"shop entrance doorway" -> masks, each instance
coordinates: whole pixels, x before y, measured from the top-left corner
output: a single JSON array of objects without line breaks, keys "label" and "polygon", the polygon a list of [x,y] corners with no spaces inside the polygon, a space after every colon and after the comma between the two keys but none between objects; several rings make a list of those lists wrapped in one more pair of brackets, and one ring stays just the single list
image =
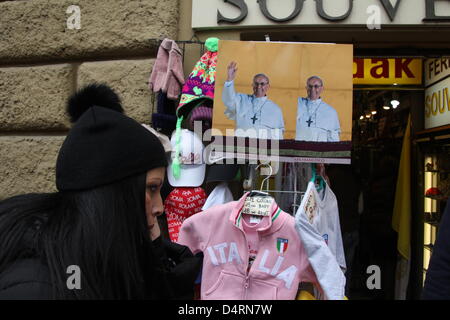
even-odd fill
[{"label": "shop entrance doorway", "polygon": [[[351,225],[353,229],[347,230],[347,217],[343,208],[341,215],[341,226],[344,236],[346,232],[353,234],[353,242],[347,243],[347,250],[351,250],[357,242],[353,261],[349,261],[351,274],[348,274],[348,295],[350,299],[376,299],[391,300],[395,299],[395,275],[397,260],[397,234],[392,227],[392,218],[401,150],[408,117],[414,108],[423,108],[423,90],[395,90],[391,89],[367,89],[354,91],[353,120],[353,131],[352,170],[355,174],[361,187],[362,199],[359,208],[359,217],[357,225],[354,221]],[[379,288],[367,289],[368,270],[369,266],[376,266],[380,269],[381,280]],[[336,193],[341,194],[335,187]]]}]

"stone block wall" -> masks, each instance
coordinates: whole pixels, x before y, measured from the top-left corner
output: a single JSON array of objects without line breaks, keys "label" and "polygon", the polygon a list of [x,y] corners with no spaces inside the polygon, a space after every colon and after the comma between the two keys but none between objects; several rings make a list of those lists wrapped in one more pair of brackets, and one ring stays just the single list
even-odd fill
[{"label": "stone block wall", "polygon": [[[30,192],[51,192],[56,190],[54,180],[54,169],[58,151],[71,125],[65,111],[66,99],[78,89],[91,82],[102,82],[111,86],[121,97],[126,114],[143,123],[150,123],[152,110],[152,95],[147,86],[159,42],[150,39],[177,38],[179,14],[179,0],[26,0],[22,1],[0,1],[0,98],[0,200],[18,194]],[[76,22],[80,22],[78,30]]]}]

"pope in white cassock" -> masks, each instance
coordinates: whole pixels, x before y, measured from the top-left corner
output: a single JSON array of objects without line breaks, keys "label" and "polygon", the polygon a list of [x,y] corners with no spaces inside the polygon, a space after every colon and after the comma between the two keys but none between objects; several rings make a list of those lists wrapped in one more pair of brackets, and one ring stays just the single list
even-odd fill
[{"label": "pope in white cassock", "polygon": [[307,98],[300,97],[298,100],[297,113],[296,140],[320,142],[335,142],[340,141],[340,134],[341,130],[338,115],[335,109],[321,100],[320,96],[323,90],[323,82],[319,76],[313,76],[308,79],[306,88],[308,96]]},{"label": "pope in white cassock", "polygon": [[236,93],[234,86],[234,81],[237,70],[237,65],[234,61],[228,65],[227,76],[227,80],[224,85],[222,100],[226,107],[224,114],[231,120],[235,120],[236,125],[235,136],[242,136],[265,139],[283,139],[284,125],[283,115],[280,107],[267,98],[267,92],[270,87],[269,80],[267,76],[263,74],[258,74],[254,76],[252,87],[253,87],[253,95]]}]

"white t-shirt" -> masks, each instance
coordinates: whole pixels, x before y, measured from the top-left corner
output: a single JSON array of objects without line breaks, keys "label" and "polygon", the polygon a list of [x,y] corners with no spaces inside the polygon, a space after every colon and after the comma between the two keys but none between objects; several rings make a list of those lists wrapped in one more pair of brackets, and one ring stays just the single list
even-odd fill
[{"label": "white t-shirt", "polygon": [[310,263],[322,287],[323,293],[317,290],[313,290],[316,298],[320,300],[328,299],[331,300],[343,300],[345,296],[345,287],[346,279],[341,266],[336,257],[335,253],[330,250],[330,245],[329,247],[321,234],[317,229],[314,223],[320,214],[319,212],[320,204],[317,200],[317,193],[313,192],[312,187],[315,191],[314,183],[310,183],[298,210],[295,216],[295,227],[302,241]]},{"label": "white t-shirt", "polygon": [[[306,206],[306,214],[310,223],[311,223],[327,244],[343,272],[346,270],[346,265],[342,237],[340,225],[338,205],[336,197],[327,183],[324,181],[325,185],[325,189],[318,193],[314,183],[309,181],[304,197],[305,200],[310,199],[311,205]],[[298,210],[305,210],[302,205]]]}]

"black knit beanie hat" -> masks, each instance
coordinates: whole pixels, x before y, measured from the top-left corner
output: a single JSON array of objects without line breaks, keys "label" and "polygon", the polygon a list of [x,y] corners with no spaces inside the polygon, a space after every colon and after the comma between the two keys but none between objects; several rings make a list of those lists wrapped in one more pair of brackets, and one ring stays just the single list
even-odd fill
[{"label": "black knit beanie hat", "polygon": [[143,173],[154,168],[167,166],[167,162],[164,149],[158,138],[139,123],[123,114],[123,109],[119,98],[113,90],[104,84],[90,84],[71,96],[66,107],[71,120],[74,125],[68,134],[59,152],[56,165],[56,187],[61,191],[89,189],[114,182],[136,174]]}]

